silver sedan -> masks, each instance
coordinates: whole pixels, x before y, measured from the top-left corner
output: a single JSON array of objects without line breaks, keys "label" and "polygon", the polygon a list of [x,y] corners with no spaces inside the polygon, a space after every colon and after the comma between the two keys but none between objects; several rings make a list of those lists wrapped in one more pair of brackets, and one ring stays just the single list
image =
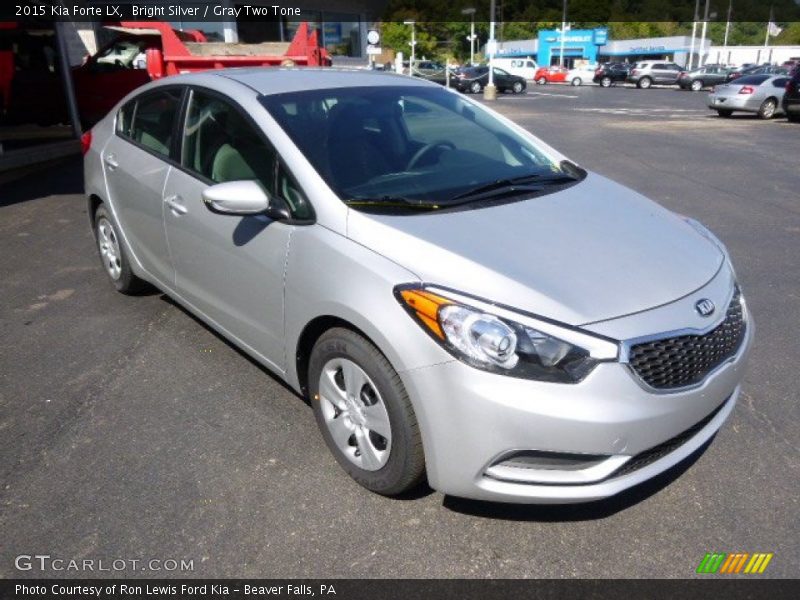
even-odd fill
[{"label": "silver sedan", "polygon": [[479,103],[428,81],[393,74],[327,70],[240,69],[170,77],[147,85],[129,95],[83,139],[87,201],[100,256],[111,283],[122,293],[135,293],[147,284],[159,288],[253,357],[311,403],[321,434],[339,465],[365,488],[388,496],[405,492],[426,477],[432,488],[457,496],[513,502],[555,503],[588,501],[613,495],[669,469],[710,441],[734,409],[753,333],[750,315],[723,243],[698,222],[670,212],[642,196],[580,166],[512,122]]},{"label": "silver sedan", "polygon": [[786,85],[790,78],[786,75],[757,74],[745,76],[737,79],[730,83],[715,86],[708,97],[708,107],[717,111],[720,117],[729,117],[735,112],[745,112],[754,113],[763,119],[770,119],[782,111],[781,105]]}]

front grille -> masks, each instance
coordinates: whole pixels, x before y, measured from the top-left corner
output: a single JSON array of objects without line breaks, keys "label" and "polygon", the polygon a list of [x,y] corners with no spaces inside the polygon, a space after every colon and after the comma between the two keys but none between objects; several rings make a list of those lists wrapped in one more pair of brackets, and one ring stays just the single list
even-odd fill
[{"label": "front grille", "polygon": [[727,310],[724,321],[711,331],[703,335],[685,335],[646,342],[632,346],[629,353],[629,364],[638,376],[651,387],[658,389],[675,389],[695,384],[703,380],[706,375],[726,360],[735,355],[743,340],[746,327],[743,315],[743,309],[740,299],[740,292],[737,286]]},{"label": "front grille", "polygon": [[608,476],[608,479],[623,476],[631,473],[651,464],[676,450],[693,437],[714,418],[725,405],[727,401],[724,402],[707,416],[693,426],[672,438],[656,446],[642,452],[634,456],[618,469]]}]

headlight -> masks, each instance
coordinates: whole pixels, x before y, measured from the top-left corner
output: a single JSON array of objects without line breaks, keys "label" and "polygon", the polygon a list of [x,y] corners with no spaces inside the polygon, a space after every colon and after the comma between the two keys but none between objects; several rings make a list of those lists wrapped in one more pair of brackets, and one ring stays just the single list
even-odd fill
[{"label": "headlight", "polygon": [[414,287],[396,289],[397,298],[410,314],[433,338],[458,359],[476,368],[509,376],[553,382],[572,383],[580,381],[601,361],[591,356],[588,350],[550,334],[510,319],[492,314],[478,308]]}]

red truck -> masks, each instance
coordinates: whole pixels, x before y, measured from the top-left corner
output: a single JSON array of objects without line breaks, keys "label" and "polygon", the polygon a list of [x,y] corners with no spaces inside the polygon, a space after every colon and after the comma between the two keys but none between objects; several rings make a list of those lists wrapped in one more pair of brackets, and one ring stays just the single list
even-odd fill
[{"label": "red truck", "polygon": [[[330,56],[320,44],[316,30],[310,31],[306,23],[300,24],[291,43],[232,44],[208,41],[200,31],[175,31],[167,22],[129,22],[105,25],[117,33],[115,39],[101,48],[96,54],[86,57],[83,64],[71,70],[81,119],[84,126],[89,126],[101,118],[127,93],[149,81],[176,74],[222,68],[260,66],[331,66]],[[35,46],[23,57],[15,57],[10,44],[0,45],[0,105],[8,122],[49,124],[67,121],[67,112],[53,47]],[[14,33],[14,24],[6,25],[0,23],[0,34]],[[24,65],[15,65],[16,58],[24,60]]]}]

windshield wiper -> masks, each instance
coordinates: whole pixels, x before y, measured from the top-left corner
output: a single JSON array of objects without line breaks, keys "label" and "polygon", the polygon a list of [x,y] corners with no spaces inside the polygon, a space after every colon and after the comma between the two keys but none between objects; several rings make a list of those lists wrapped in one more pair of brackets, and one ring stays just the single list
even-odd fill
[{"label": "windshield wiper", "polygon": [[393,196],[387,195],[379,198],[352,198],[343,201],[347,206],[355,208],[361,207],[374,208],[398,209],[413,210],[437,210],[443,207],[439,204],[422,201],[400,196]]},{"label": "windshield wiper", "polygon": [[505,195],[516,192],[539,191],[545,186],[574,182],[579,179],[565,174],[533,174],[514,178],[497,180],[477,187],[455,196],[446,205],[451,206],[485,199],[500,195]]}]

